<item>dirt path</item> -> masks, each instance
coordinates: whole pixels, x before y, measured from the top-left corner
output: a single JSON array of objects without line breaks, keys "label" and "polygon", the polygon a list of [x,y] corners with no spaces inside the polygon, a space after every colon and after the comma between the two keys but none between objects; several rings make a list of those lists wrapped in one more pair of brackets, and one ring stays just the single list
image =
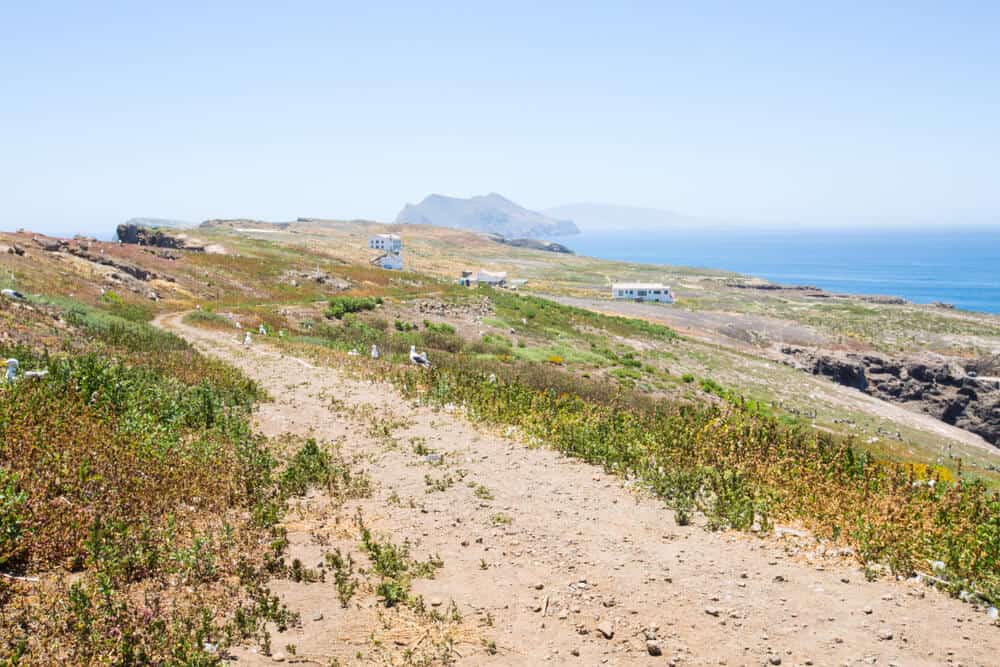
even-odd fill
[{"label": "dirt path", "polygon": [[[408,537],[417,556],[438,553],[445,564],[433,580],[416,580],[414,589],[432,603],[454,601],[472,638],[451,654],[461,664],[861,665],[996,665],[1000,654],[1000,632],[983,613],[916,582],[867,581],[857,566],[808,537],[792,535],[762,539],[735,533],[711,533],[698,526],[679,527],[661,503],[636,493],[598,469],[543,449],[533,449],[478,429],[456,414],[408,405],[390,387],[356,380],[339,371],[284,356],[264,343],[242,348],[235,333],[194,330],[174,314],[158,321],[205,352],[233,363],[263,385],[275,400],[260,407],[256,421],[263,434],[306,434],[327,442],[341,440],[343,452],[356,457],[375,483],[373,497],[359,503],[367,524],[400,542]],[[302,627],[275,636],[275,650],[293,643],[296,654],[277,657],[317,664],[363,664],[375,659],[372,645],[396,646],[399,661],[422,640],[381,622],[373,600],[342,611],[331,581],[308,584],[276,580],[271,586],[303,619]],[[322,536],[335,533],[337,524],[320,497],[313,497],[289,520],[290,554],[313,566],[329,548]],[[361,426],[359,413],[402,423],[380,434]],[[435,466],[411,450],[415,441],[444,456]],[[249,664],[269,664],[274,659],[246,651],[238,657]],[[646,633],[656,637],[664,655],[649,656]],[[453,481],[433,492],[425,477]],[[598,621],[607,623],[608,638],[597,630]],[[483,647],[492,640],[498,647],[494,656]]]}]

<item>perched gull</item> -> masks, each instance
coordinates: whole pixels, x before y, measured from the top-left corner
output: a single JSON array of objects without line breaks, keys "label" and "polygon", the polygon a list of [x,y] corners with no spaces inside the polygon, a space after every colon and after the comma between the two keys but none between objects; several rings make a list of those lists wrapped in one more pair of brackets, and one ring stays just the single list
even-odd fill
[{"label": "perched gull", "polygon": [[252,340],[250,332],[249,331],[245,333],[245,336],[243,341],[243,345],[247,346],[251,346]]},{"label": "perched gull", "polygon": [[21,293],[16,290],[8,288],[3,288],[5,289],[0,290],[0,294],[1,294],[5,297],[16,300],[26,300],[26,297]]},{"label": "perched gull", "polygon": [[[17,377],[19,367],[19,363],[17,359],[11,358],[6,361],[7,370],[6,371],[5,378],[7,382],[13,382]],[[23,374],[23,377],[27,379],[38,379],[48,375],[48,370],[35,371],[28,371]]]},{"label": "perched gull", "polygon": [[265,326],[262,322],[259,326],[259,327],[258,331],[260,336],[266,336],[267,334]]},{"label": "perched gull", "polygon": [[494,373],[490,373],[488,377],[487,382],[491,384],[496,384],[497,382],[497,378],[495,374]]},{"label": "perched gull", "polygon": [[411,345],[409,356],[412,363],[422,366],[426,367],[430,367],[431,365],[425,353],[417,353],[415,346]]},{"label": "perched gull", "polygon": [[377,349],[377,345],[373,344],[371,348],[371,358],[374,359],[379,359],[380,357],[380,353],[378,347]]},{"label": "perched gull", "polygon": [[235,326],[237,329],[241,329],[242,327],[240,322],[238,321],[235,322]]}]

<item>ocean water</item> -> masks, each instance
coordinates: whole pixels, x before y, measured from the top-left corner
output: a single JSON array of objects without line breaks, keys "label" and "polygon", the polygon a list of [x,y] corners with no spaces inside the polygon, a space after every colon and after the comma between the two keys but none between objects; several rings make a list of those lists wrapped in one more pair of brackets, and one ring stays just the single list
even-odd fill
[{"label": "ocean water", "polygon": [[721,269],[752,275],[785,284],[811,285],[835,292],[899,296],[917,303],[947,302],[962,309],[1000,314],[1000,227],[942,229],[883,229],[878,231],[853,229],[679,230],[651,232],[587,232],[562,240],[578,254],[607,259]]}]

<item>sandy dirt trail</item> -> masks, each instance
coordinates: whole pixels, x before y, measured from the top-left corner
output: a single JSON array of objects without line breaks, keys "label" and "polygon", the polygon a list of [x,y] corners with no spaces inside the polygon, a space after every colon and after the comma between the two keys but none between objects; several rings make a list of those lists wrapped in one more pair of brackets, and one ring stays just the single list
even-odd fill
[{"label": "sandy dirt trail", "polygon": [[[256,425],[266,435],[298,434],[336,443],[365,469],[375,483],[372,498],[357,502],[369,526],[399,542],[408,537],[415,556],[438,553],[445,564],[433,580],[415,580],[414,590],[443,609],[453,600],[470,630],[451,655],[459,664],[702,665],[1000,665],[1000,631],[983,612],[912,581],[867,581],[856,563],[807,536],[790,533],[765,538],[677,525],[670,510],[598,468],[476,428],[457,413],[410,405],[388,386],[355,379],[344,372],[285,356],[259,339],[248,349],[239,344],[238,333],[205,331],[185,325],[178,314],[157,320],[204,352],[234,364],[264,386],[274,400],[259,407]],[[397,648],[396,659],[423,639],[393,632],[388,622],[381,622],[374,598],[341,610],[331,581],[306,584],[277,579],[270,586],[302,619],[302,626],[274,636],[272,657],[247,650],[236,656],[247,664],[301,661],[310,664],[366,664],[376,660],[372,639]],[[333,513],[324,509],[322,496],[312,496],[289,518],[290,555],[314,566],[331,547],[320,536],[336,534]],[[356,417],[365,412],[387,421],[404,420],[388,438],[372,434]],[[423,438],[429,448],[444,455],[444,463],[434,466],[412,451],[411,438]],[[442,491],[428,491],[427,476],[437,480],[451,475],[456,482]],[[663,655],[650,656],[647,637],[655,637]],[[491,499],[474,493],[473,483],[488,488]],[[335,542],[351,549],[352,541],[340,535]],[[492,656],[483,647],[492,640],[498,649]],[[295,656],[280,652],[293,643]]]}]

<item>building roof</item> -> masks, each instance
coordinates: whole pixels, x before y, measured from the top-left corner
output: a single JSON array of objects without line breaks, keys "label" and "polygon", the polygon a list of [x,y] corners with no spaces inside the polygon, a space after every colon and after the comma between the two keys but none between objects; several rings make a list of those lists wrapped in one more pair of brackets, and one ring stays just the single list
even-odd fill
[{"label": "building roof", "polygon": [[612,283],[612,289],[624,289],[628,290],[641,289],[669,289],[669,286],[661,283],[642,283],[637,282],[633,283]]},{"label": "building roof", "polygon": [[507,280],[507,272],[488,272],[480,269],[476,275],[476,279],[481,281],[484,280]]},{"label": "building roof", "polygon": [[400,236],[396,234],[377,234],[371,238],[379,238],[391,240],[400,240]]}]

